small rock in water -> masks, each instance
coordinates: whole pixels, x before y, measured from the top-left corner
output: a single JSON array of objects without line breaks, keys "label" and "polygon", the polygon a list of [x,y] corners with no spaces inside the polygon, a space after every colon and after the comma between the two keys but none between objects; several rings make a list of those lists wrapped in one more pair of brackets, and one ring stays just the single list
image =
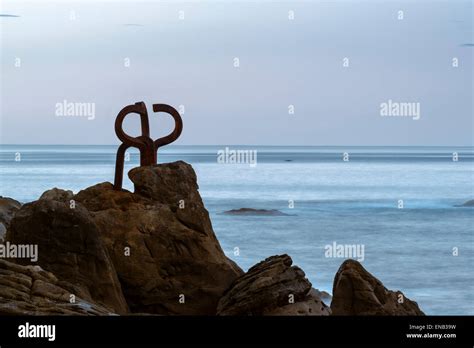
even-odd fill
[{"label": "small rock in water", "polygon": [[268,210],[264,209],[242,208],[238,209],[234,209],[227,211],[224,212],[224,214],[233,215],[254,215],[273,216],[289,216],[291,215],[287,214],[275,209]]}]

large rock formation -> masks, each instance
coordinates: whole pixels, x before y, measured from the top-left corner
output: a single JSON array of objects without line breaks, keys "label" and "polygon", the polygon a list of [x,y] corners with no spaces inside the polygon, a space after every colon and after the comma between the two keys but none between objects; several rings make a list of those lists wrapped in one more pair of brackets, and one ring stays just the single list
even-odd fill
[{"label": "large rock formation", "polygon": [[333,315],[425,315],[419,308],[416,302],[412,301],[405,297],[403,293],[399,291],[393,291],[386,289],[382,283],[368,272],[364,268],[360,263],[354,260],[346,260],[340,267],[335,277],[333,287],[333,297],[331,307]]},{"label": "large rock formation", "polygon": [[109,252],[116,269],[126,298],[131,311],[159,314],[204,315],[215,314],[218,300],[233,281],[243,273],[239,267],[225,256],[213,231],[209,215],[202,202],[198,189],[195,172],[190,165],[183,162],[171,163],[133,169],[129,174],[135,185],[135,193],[113,190],[112,185],[107,183],[96,185],[78,193],[74,198],[92,212],[94,222],[99,229],[101,237]]},{"label": "large rock formation", "polygon": [[[38,257],[37,264],[46,270],[53,273],[58,277],[75,285],[76,289],[76,295],[88,301],[93,301],[104,305],[119,313],[125,313],[129,310],[123,296],[116,272],[90,213],[80,204],[44,198],[37,201],[23,205],[21,209],[16,213],[5,238],[11,243],[16,245],[25,244],[38,246]],[[32,262],[28,259],[14,259],[17,263],[26,265]],[[53,196],[49,198],[64,197],[62,196]]]},{"label": "large rock formation", "polygon": [[292,266],[292,259],[287,255],[279,255],[270,257],[250,268],[247,273],[236,280],[219,302],[217,314],[222,315],[330,315],[330,309],[321,301],[316,290],[312,286],[302,270],[296,266]]},{"label": "large rock formation", "polygon": [[6,232],[14,215],[21,207],[21,203],[13,199],[5,197],[0,196],[0,243],[2,243]]},{"label": "large rock formation", "polygon": [[[213,231],[210,219],[199,194],[196,176],[191,166],[183,162],[136,168],[129,174],[135,185],[135,193],[114,190],[110,183],[97,184],[76,194],[55,188],[44,193],[38,201],[24,205],[16,215],[7,234],[8,241],[14,244],[37,244],[39,248],[38,265],[75,285],[77,294],[87,300],[102,304],[118,313],[187,314],[215,314],[218,300],[233,281],[243,273],[239,267],[225,256]],[[26,264],[28,260],[17,260]]]},{"label": "large rock formation", "polygon": [[0,315],[109,315],[114,314],[108,309],[87,301],[74,295],[75,291],[75,286],[67,282],[58,280],[53,274],[45,271],[38,266],[23,266],[0,259]]}]

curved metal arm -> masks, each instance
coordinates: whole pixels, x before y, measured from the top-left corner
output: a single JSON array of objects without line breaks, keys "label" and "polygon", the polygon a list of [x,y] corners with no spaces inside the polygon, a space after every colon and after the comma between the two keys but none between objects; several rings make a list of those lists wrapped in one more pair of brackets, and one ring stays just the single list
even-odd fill
[{"label": "curved metal arm", "polygon": [[159,147],[169,144],[176,140],[180,135],[182,131],[183,127],[182,119],[179,113],[176,109],[171,106],[167,104],[153,104],[153,112],[164,112],[170,114],[173,118],[175,122],[175,128],[171,133],[164,137],[158,139],[154,141],[155,151],[157,151]]}]

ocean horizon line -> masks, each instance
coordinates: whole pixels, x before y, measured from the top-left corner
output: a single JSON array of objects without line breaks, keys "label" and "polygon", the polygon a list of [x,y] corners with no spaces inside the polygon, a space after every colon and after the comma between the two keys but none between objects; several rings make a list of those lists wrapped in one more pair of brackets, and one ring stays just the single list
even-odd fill
[{"label": "ocean horizon line", "polygon": [[[345,148],[349,147],[356,148],[444,148],[455,147],[474,148],[474,145],[279,145],[237,144],[202,144],[198,145],[190,144],[171,144],[162,148],[162,150],[167,148],[188,147],[263,147],[274,148],[278,147],[293,148]],[[113,144],[19,144],[0,144],[0,146],[51,146],[74,147],[82,146],[83,147],[94,147],[101,146],[106,147],[119,146],[121,143]]]}]

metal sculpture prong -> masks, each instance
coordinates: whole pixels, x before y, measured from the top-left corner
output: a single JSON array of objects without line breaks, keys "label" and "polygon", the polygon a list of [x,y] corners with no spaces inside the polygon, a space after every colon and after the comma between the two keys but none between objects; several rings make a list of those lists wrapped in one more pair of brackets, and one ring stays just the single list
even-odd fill
[{"label": "metal sculpture prong", "polygon": [[[140,156],[140,166],[147,166],[157,164],[157,154],[158,148],[174,142],[180,136],[183,127],[183,123],[179,112],[171,106],[166,104],[153,104],[153,112],[164,112],[170,114],[173,118],[175,122],[175,128],[170,134],[166,136],[153,141],[150,136],[150,130],[147,110],[144,102],[139,102],[125,107],[118,113],[115,123],[115,131],[117,136],[122,142],[117,151],[115,172],[114,185],[115,190],[122,190],[124,163],[126,150],[131,147],[139,148]],[[123,122],[126,116],[131,113],[136,113],[140,115],[141,127],[142,134],[137,137],[132,137],[125,133],[123,129]]]}]

